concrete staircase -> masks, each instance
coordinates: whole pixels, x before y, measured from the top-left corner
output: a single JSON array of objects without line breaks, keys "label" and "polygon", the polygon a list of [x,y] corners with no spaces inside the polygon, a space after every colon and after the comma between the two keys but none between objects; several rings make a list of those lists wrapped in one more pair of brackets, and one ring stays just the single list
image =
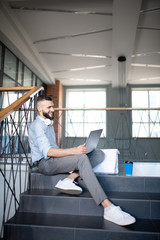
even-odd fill
[{"label": "concrete staircase", "polygon": [[137,218],[137,220],[135,224],[125,227],[118,226],[103,219],[103,210],[101,206],[96,206],[94,202],[82,181],[80,179],[78,183],[84,187],[84,193],[78,196],[62,194],[52,188],[57,182],[57,181],[65,177],[65,175],[49,176],[45,176],[38,173],[32,173],[31,175],[30,190],[21,195],[19,211],[5,225],[5,240],[78,240],[102,240],[106,239],[111,240],[160,240],[160,178],[156,177],[137,177],[118,175],[97,175],[98,178],[105,191],[114,204],[121,206],[123,210],[127,211]]}]

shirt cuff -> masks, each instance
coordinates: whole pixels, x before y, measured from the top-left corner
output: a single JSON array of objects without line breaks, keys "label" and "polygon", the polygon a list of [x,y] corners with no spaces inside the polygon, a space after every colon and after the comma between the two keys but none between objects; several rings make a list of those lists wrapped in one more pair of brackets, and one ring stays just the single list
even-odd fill
[{"label": "shirt cuff", "polygon": [[45,149],[44,156],[46,159],[50,157],[48,157],[48,152],[51,147],[50,145],[49,147]]}]

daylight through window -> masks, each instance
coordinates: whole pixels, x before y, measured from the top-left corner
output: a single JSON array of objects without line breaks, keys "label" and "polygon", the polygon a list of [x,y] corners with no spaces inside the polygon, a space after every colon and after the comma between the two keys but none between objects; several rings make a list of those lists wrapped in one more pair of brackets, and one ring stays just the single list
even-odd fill
[{"label": "daylight through window", "polygon": [[[160,111],[158,110],[135,110],[133,111],[132,112],[132,136],[135,137],[160,137]],[[132,92],[132,108],[159,108],[160,106],[160,89],[155,89],[137,90],[133,89]]]},{"label": "daylight through window", "polygon": [[66,93],[66,107],[68,108],[77,109],[75,110],[70,110],[66,112],[66,137],[87,137],[90,131],[96,129],[103,128],[103,131],[102,136],[106,137],[106,111],[104,110],[81,110],[83,109],[92,108],[96,109],[101,108],[106,108],[106,89],[68,89]]}]

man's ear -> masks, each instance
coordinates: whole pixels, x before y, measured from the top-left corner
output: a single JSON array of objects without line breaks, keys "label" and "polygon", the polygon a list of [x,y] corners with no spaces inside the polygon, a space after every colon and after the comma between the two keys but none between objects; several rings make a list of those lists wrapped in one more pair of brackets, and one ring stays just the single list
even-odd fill
[{"label": "man's ear", "polygon": [[38,112],[41,112],[42,108],[41,104],[39,103],[38,102],[37,107]]}]

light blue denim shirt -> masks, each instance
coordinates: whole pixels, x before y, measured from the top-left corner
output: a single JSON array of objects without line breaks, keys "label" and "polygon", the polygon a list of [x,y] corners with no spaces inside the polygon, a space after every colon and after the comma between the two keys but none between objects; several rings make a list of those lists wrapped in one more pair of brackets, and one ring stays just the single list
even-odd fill
[{"label": "light blue denim shirt", "polygon": [[58,147],[56,143],[56,140],[54,128],[52,125],[46,125],[43,119],[39,116],[37,116],[37,118],[30,124],[29,131],[29,141],[31,149],[31,153],[32,161],[33,162],[37,161],[43,158],[49,158],[47,155],[48,152],[51,147],[55,148],[59,148]]}]

